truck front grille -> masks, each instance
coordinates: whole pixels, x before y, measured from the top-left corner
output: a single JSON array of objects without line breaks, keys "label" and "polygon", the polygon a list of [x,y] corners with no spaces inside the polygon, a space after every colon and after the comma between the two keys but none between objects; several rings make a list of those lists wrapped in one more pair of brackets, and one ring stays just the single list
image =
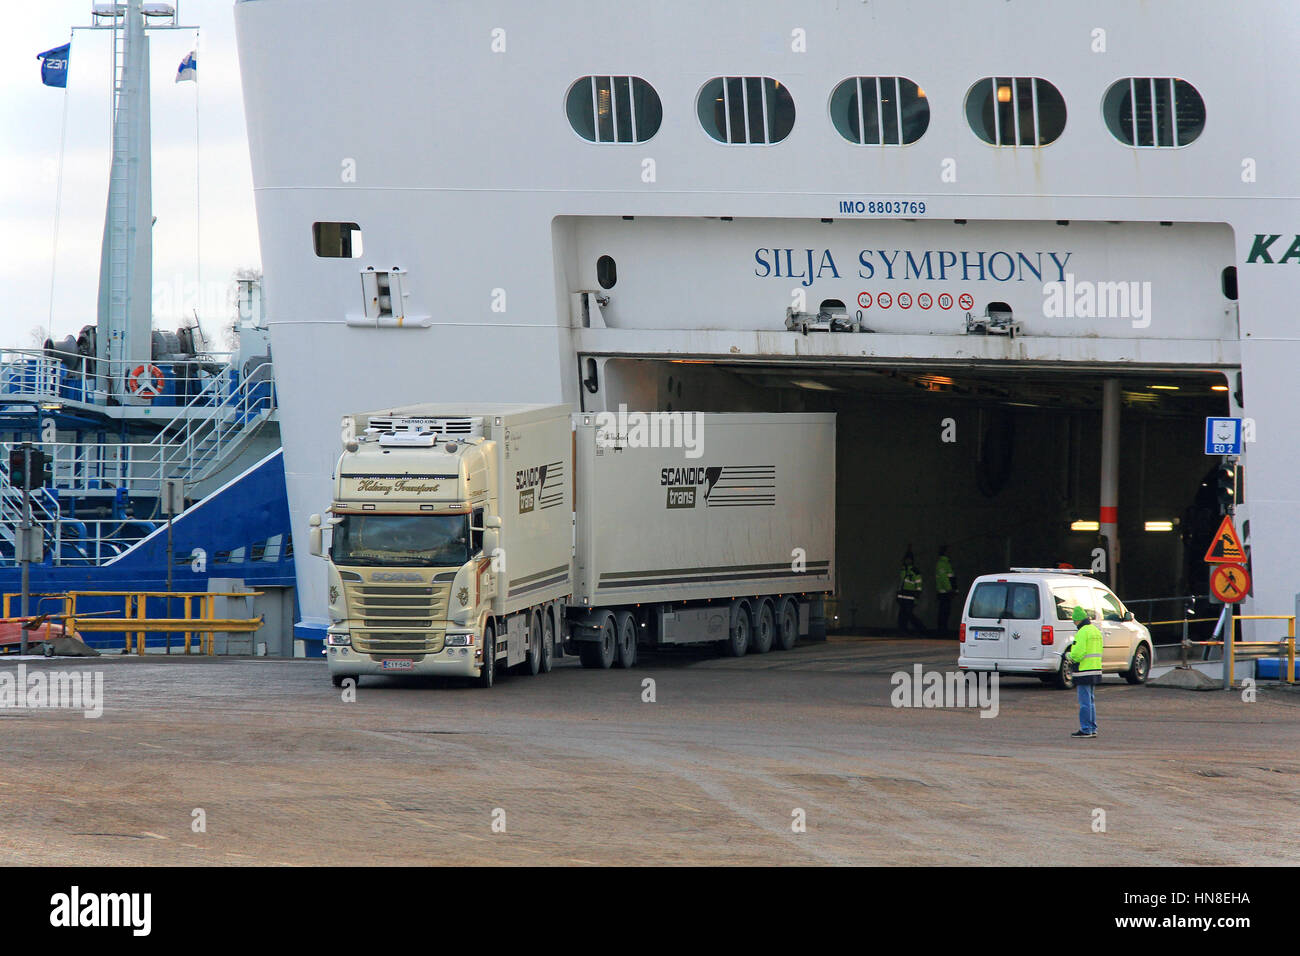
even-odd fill
[{"label": "truck front grille", "polygon": [[352,635],[353,649],[359,653],[407,655],[420,655],[439,652],[443,649],[444,631],[391,632],[357,632]]},{"label": "truck front grille", "polygon": [[387,653],[408,654],[435,653],[442,650],[446,625],[446,613],[450,590],[450,576],[438,575],[446,580],[428,584],[384,584],[372,583],[348,585],[350,613],[354,628],[352,638],[354,649],[361,653]]}]

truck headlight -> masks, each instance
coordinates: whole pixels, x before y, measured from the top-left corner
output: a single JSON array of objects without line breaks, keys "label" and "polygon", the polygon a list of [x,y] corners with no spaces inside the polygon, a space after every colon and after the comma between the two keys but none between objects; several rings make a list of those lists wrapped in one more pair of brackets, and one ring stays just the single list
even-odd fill
[{"label": "truck headlight", "polygon": [[445,646],[470,646],[472,642],[472,634],[462,633],[464,634],[450,634],[446,635],[445,642]]}]

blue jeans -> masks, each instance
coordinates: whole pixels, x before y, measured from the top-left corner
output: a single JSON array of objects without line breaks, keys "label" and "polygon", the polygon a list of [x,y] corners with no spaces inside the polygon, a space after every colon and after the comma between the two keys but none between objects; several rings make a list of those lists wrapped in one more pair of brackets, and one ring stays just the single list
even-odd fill
[{"label": "blue jeans", "polygon": [[1094,689],[1093,683],[1076,682],[1076,687],[1079,706],[1080,729],[1087,733],[1093,733],[1097,731]]}]

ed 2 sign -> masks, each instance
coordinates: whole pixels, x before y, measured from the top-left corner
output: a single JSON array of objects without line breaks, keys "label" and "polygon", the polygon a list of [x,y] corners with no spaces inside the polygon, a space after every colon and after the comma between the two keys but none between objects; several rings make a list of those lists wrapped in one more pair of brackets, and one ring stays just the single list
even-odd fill
[{"label": "ed 2 sign", "polygon": [[1221,418],[1207,417],[1206,422],[1205,455],[1240,455],[1242,446],[1242,418]]}]

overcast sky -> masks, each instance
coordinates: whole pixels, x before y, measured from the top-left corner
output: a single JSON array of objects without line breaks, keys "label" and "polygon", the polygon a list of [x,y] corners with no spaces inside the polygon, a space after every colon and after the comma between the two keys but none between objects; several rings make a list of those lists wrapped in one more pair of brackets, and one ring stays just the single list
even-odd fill
[{"label": "overcast sky", "polygon": [[[46,327],[50,313],[51,265],[56,264],[52,322],[56,339],[95,321],[99,261],[110,165],[111,32],[78,31],[73,39],[67,92],[42,85],[36,54],[69,41],[72,27],[90,24],[91,0],[4,0],[6,27],[0,34],[0,319],[0,348],[30,348],[33,327]],[[172,0],[184,25],[198,25],[199,83],[173,83],[179,62],[195,45],[195,31],[156,31],[151,35],[155,303],[172,313],[156,315],[156,326],[174,329],[182,307],[200,304],[200,319],[214,346],[219,347],[221,328],[234,314],[225,304],[225,291],[237,267],[261,267],[233,22],[234,0]],[[54,229],[61,118],[66,94],[68,113],[56,260]],[[200,211],[201,275],[206,306],[196,301],[196,211]],[[196,192],[196,93],[200,133],[199,170],[202,192]]]}]

